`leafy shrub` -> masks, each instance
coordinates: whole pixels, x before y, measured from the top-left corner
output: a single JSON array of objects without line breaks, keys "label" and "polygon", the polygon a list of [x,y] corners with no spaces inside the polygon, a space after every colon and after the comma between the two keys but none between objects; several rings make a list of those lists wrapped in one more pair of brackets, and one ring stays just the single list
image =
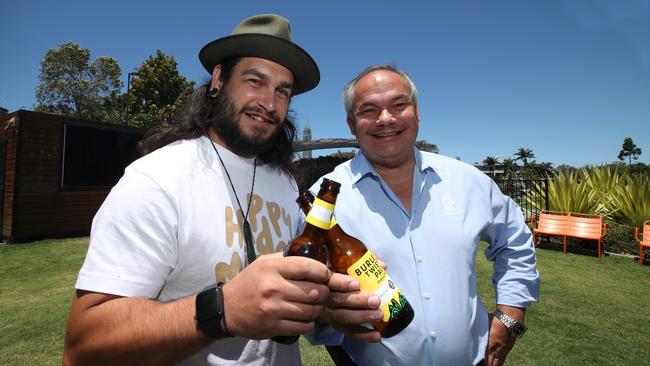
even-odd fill
[{"label": "leafy shrub", "polygon": [[610,252],[637,255],[639,254],[639,247],[637,242],[634,237],[634,227],[624,224],[617,223],[612,221],[608,221],[607,234],[604,247],[606,251]]},{"label": "leafy shrub", "polygon": [[[628,169],[619,167],[615,165],[582,168],[578,171],[560,170],[553,179],[548,181],[549,209],[556,211],[584,213],[597,213],[603,215],[608,223],[608,232],[605,244],[606,251],[638,255],[638,245],[634,238],[634,227],[641,227],[644,221],[650,220],[650,178],[644,174],[628,175]],[[535,184],[525,199],[537,210],[543,209],[544,205],[542,191],[544,187],[540,184]]]},{"label": "leafy shrub", "polygon": [[583,180],[587,182],[588,187],[594,191],[594,199],[598,201],[595,211],[583,213],[599,213],[606,216],[607,211],[605,205],[605,204],[611,200],[612,192],[618,187],[622,186],[627,178],[626,173],[619,172],[618,166],[603,166],[588,167],[580,171]]},{"label": "leafy shrub", "polygon": [[646,175],[630,176],[625,175],[623,179],[624,183],[613,186],[606,200],[603,200],[604,206],[604,214],[611,219],[618,222],[627,224],[633,227],[641,227],[643,222],[650,219],[650,180]]},{"label": "leafy shrub", "polygon": [[[646,175],[629,175],[625,169],[620,169],[616,166],[602,166],[584,168],[578,171],[560,170],[553,179],[548,181],[549,205],[549,210],[582,213],[598,213],[614,221],[632,226],[641,226],[644,221],[650,219],[650,178]],[[527,201],[536,209],[541,210],[544,206],[542,191],[544,187],[540,184],[534,184],[527,197]]]},{"label": "leafy shrub", "polygon": [[[557,173],[553,179],[548,181],[549,209],[555,211],[559,211],[585,213],[591,213],[598,212],[600,205],[599,198],[599,192],[593,189],[589,181],[588,176],[584,170],[576,172],[566,170],[562,170]],[[543,199],[544,197],[542,184],[535,183],[527,196],[527,200],[529,204],[539,210],[543,209],[544,205]]]}]

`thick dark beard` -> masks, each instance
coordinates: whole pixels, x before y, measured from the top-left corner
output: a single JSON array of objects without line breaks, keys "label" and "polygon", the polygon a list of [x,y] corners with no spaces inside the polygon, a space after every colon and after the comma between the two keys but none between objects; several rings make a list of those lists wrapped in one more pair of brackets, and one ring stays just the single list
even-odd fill
[{"label": "thick dark beard", "polygon": [[[227,146],[229,150],[239,155],[246,156],[256,156],[269,150],[275,145],[278,136],[282,129],[278,127],[275,131],[268,139],[264,140],[262,136],[255,131],[254,135],[250,137],[244,134],[236,119],[236,113],[233,101],[224,89],[222,94],[218,96],[212,109],[210,126]],[[278,120],[276,123],[280,124]]]}]

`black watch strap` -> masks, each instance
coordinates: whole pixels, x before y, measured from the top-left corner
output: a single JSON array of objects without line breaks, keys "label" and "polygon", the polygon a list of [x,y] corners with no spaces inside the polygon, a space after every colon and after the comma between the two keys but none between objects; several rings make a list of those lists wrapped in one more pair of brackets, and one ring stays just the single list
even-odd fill
[{"label": "black watch strap", "polygon": [[229,333],[228,330],[223,328],[221,322],[223,318],[225,325],[223,295],[221,287],[221,283],[216,287],[210,288],[203,291],[196,296],[196,308],[195,319],[197,322],[198,328],[206,335],[216,340],[232,337]]}]

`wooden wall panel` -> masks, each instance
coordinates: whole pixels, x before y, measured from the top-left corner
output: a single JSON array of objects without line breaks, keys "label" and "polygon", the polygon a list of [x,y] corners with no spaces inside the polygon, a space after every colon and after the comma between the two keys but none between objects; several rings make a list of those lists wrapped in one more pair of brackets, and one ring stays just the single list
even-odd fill
[{"label": "wooden wall panel", "polygon": [[[19,136],[11,141],[7,139],[7,154],[5,174],[5,191],[3,204],[2,231],[3,238],[18,242],[50,237],[64,237],[68,235],[88,235],[94,215],[112,187],[103,187],[90,190],[61,190],[61,169],[63,153],[63,136],[65,123],[85,124],[108,129],[125,129],[121,126],[79,120],[72,118],[25,111],[21,111]],[[145,132],[130,127],[131,131]]]},{"label": "wooden wall panel", "polygon": [[4,176],[0,175],[0,179],[4,179],[4,183],[2,195],[2,216],[0,220],[1,227],[0,236],[1,241],[6,242],[11,236],[12,230],[13,210],[14,188],[16,164],[16,127],[11,125],[9,122],[12,118],[17,117],[16,113],[1,117],[0,124],[0,139],[6,141],[5,149]]},{"label": "wooden wall panel", "polygon": [[80,192],[39,193],[23,194],[20,198],[20,211],[16,213],[15,235],[17,239],[47,236],[54,237],[63,236],[68,233],[89,234],[93,217],[108,193],[108,189],[104,191]]}]

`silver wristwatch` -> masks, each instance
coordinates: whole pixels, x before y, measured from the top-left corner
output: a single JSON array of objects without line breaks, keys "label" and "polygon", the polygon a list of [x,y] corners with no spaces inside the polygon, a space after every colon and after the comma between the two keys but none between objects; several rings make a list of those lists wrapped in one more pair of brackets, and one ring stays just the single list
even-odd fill
[{"label": "silver wristwatch", "polygon": [[511,335],[517,338],[521,337],[527,332],[527,327],[520,321],[516,320],[497,309],[496,309],[493,314],[495,318],[497,318],[500,322],[504,324],[509,331]]}]

